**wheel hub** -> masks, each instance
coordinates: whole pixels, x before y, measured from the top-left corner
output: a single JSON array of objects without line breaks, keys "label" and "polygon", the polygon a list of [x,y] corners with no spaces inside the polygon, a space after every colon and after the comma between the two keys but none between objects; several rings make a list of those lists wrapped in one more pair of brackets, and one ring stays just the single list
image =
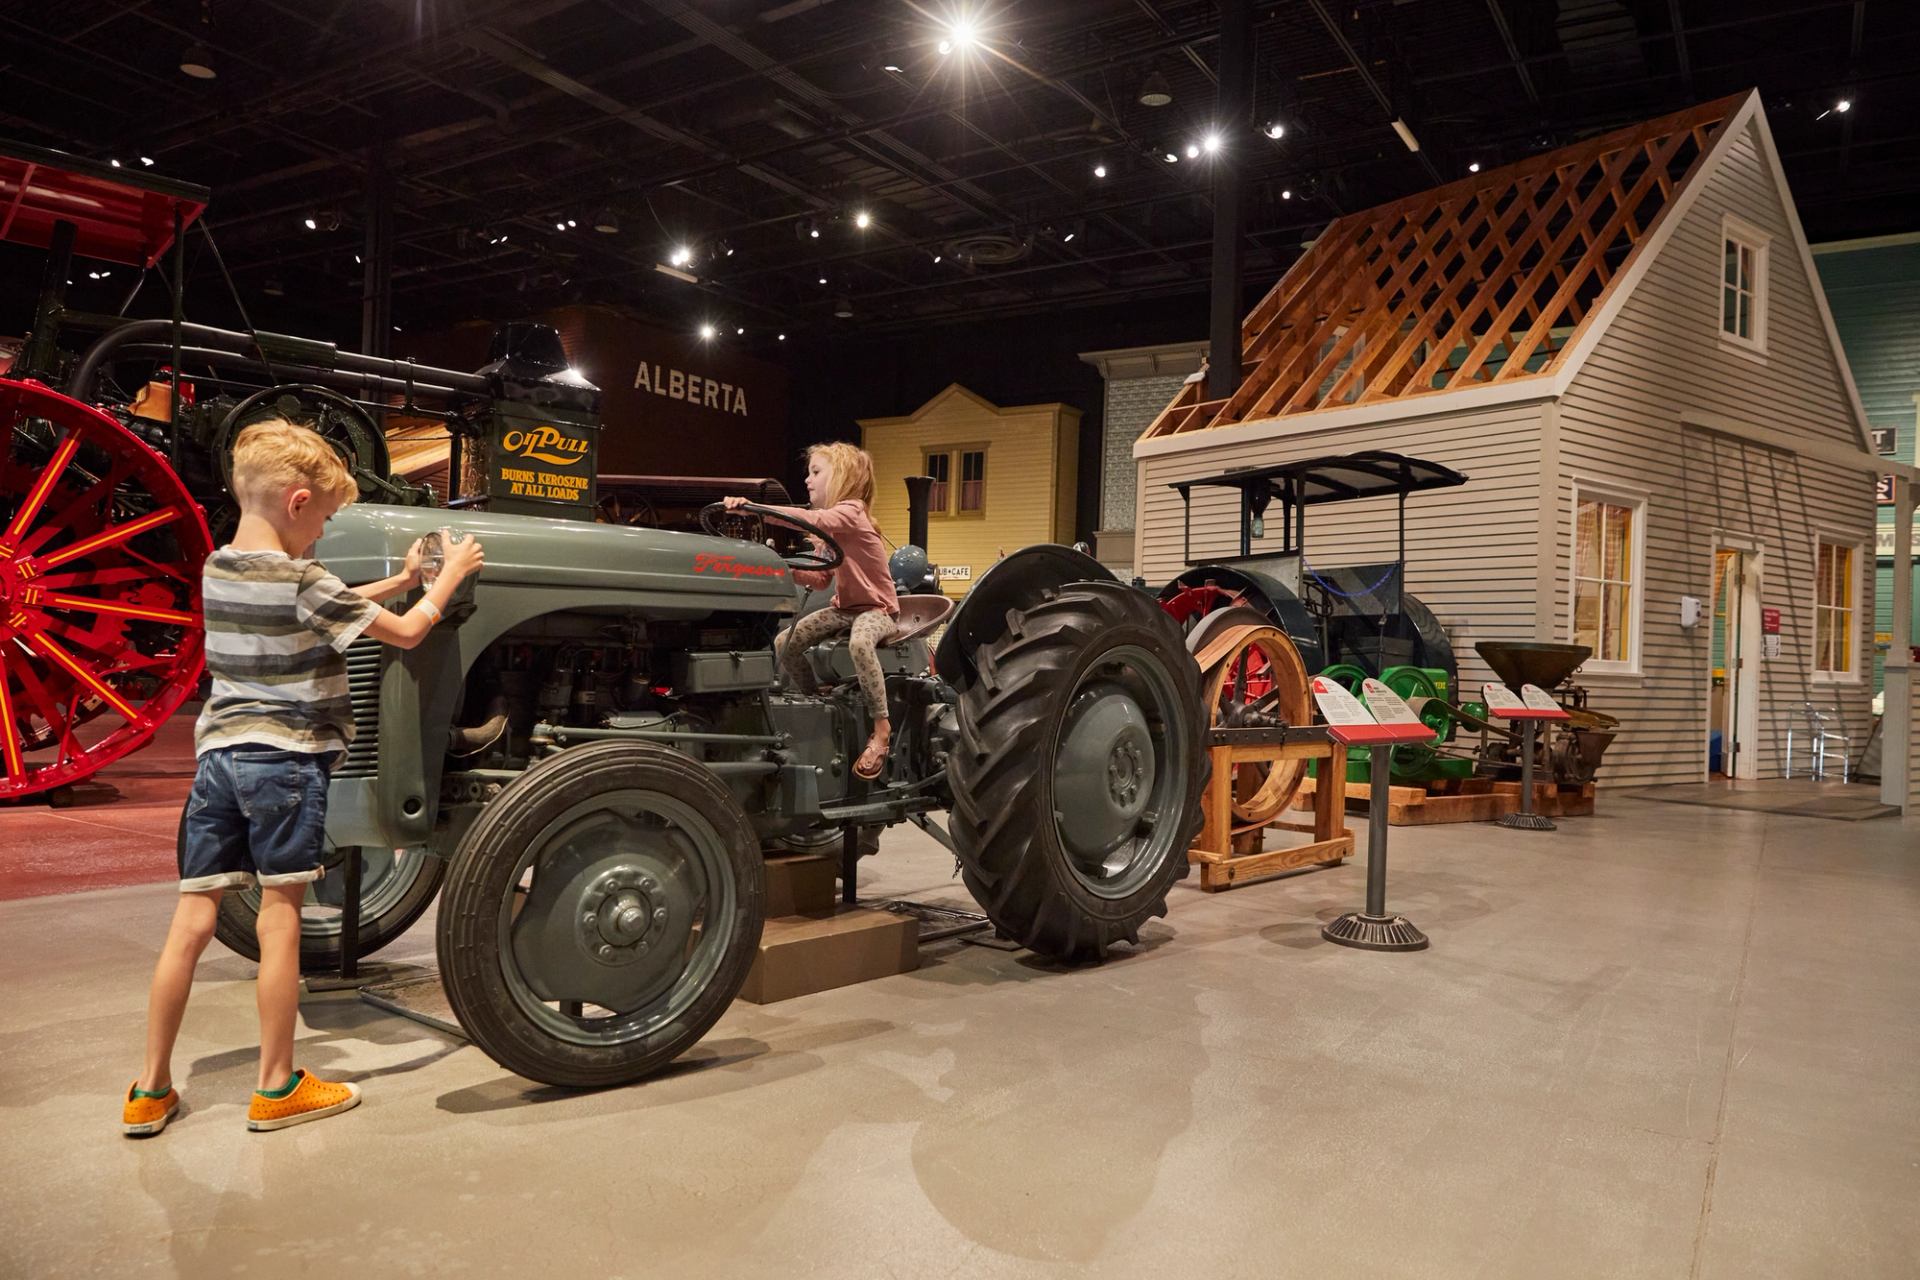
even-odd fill
[{"label": "wheel hub", "polygon": [[1154,748],[1145,713],[1129,690],[1116,683],[1102,681],[1088,686],[1075,697],[1065,721],[1054,766],[1056,807],[1063,841],[1077,860],[1092,867],[1102,866],[1113,852],[1138,833],[1155,775]]},{"label": "wheel hub", "polygon": [[537,999],[599,1006],[621,1015],[641,1008],[674,987],[693,955],[704,912],[711,908],[711,889],[693,842],[684,832],[663,826],[643,813],[600,810],[567,825],[537,858],[541,866],[511,923],[511,945],[518,969]]},{"label": "wheel hub", "polygon": [[612,965],[630,965],[651,952],[667,931],[673,914],[657,877],[635,865],[623,863],[586,882],[580,890],[580,941],[597,962]]}]

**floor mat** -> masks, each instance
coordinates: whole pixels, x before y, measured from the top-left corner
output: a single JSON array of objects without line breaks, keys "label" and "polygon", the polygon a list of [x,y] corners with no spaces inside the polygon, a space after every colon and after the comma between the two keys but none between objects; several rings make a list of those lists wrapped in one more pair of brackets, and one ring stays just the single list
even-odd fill
[{"label": "floor mat", "polygon": [[1621,794],[1654,801],[1847,821],[1860,821],[1899,816],[1899,808],[1881,803],[1874,788],[1843,784],[1810,784],[1806,790],[1775,784],[1764,790],[1733,790],[1722,784],[1709,783],[1666,786],[1636,789]]}]

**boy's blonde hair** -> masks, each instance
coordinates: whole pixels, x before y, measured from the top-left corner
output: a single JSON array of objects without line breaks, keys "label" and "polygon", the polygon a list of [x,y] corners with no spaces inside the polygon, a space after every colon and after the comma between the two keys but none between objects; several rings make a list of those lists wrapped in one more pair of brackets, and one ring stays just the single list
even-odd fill
[{"label": "boy's blonde hair", "polygon": [[845,441],[813,445],[806,451],[809,465],[816,456],[824,457],[833,472],[833,490],[828,496],[828,507],[849,499],[856,499],[871,512],[875,489],[872,458],[865,450]]},{"label": "boy's blonde hair", "polygon": [[326,494],[337,497],[342,506],[356,498],[358,487],[348,467],[329,442],[313,431],[278,417],[253,424],[242,431],[233,446],[232,487],[244,506],[269,504],[288,486],[306,486],[317,495]]}]

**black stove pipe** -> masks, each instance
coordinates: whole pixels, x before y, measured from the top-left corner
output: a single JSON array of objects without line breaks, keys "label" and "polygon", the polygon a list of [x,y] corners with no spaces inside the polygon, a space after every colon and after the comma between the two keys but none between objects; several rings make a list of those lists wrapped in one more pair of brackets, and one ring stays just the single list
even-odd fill
[{"label": "black stove pipe", "polygon": [[909,501],[909,543],[927,551],[928,539],[928,513],[930,489],[935,480],[929,476],[910,476],[905,478]]}]

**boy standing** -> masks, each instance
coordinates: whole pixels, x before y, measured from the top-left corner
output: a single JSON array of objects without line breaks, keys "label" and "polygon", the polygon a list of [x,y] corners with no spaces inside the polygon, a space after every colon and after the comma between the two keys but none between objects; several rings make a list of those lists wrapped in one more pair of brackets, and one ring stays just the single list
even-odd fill
[{"label": "boy standing", "polygon": [[171,1082],[170,1061],[199,957],[212,936],[223,891],[260,884],[258,1000],[262,1053],[247,1126],[256,1131],[282,1128],[348,1110],[360,1102],[356,1084],[326,1082],[292,1066],[299,988],[300,912],[308,884],[321,876],[329,771],[344,755],[354,731],[343,651],[361,636],[411,649],[429,633],[461,581],[484,563],[480,545],[472,539],[450,545],[438,580],[407,614],[388,613],[379,603],[418,585],[421,545],[410,548],[401,574],[352,590],[308,556],[329,518],[356,494],[356,484],[342,460],[318,434],[281,419],[247,427],[233,449],[233,488],[242,513],[232,541],[207,558],[203,581],[207,665],[213,688],[196,726],[197,772],[186,810],[179,904],[152,979],[145,1070],[129,1089],[123,1110],[123,1131],[132,1136],[157,1135],[176,1114],[180,1099]]}]

